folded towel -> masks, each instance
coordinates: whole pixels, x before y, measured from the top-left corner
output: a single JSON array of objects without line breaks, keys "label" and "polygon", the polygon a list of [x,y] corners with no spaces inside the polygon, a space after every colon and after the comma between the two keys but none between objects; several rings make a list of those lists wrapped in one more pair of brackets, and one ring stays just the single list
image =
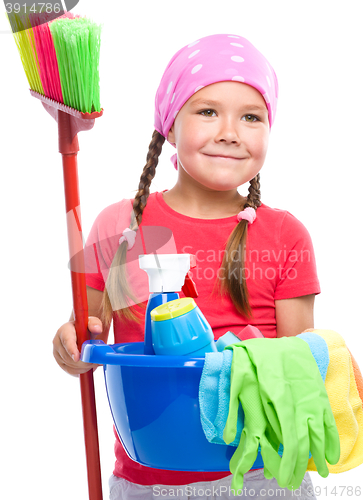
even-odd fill
[{"label": "folded towel", "polygon": [[[206,353],[205,360],[199,387],[199,395],[200,415],[202,427],[206,437],[209,442],[219,444],[225,444],[223,437],[223,431],[227,421],[229,408],[230,386],[230,379],[233,350],[223,350],[225,351],[214,353]],[[315,353],[320,372],[324,380],[328,361],[329,361],[326,344],[322,338],[312,333],[305,333],[300,335],[309,345],[313,353]],[[238,412],[237,435],[231,446],[238,446],[240,439],[244,423],[244,417],[241,405]],[[279,451],[282,452],[282,445]]]},{"label": "folded towel", "polygon": [[[224,351],[215,353],[206,353],[204,365],[199,387],[199,395],[200,415],[202,427],[208,441],[212,443],[225,444],[223,440],[223,431],[227,421],[229,407],[230,387],[230,378],[233,350],[225,350]],[[308,343],[312,353],[318,365],[323,380],[325,380],[329,358],[328,349],[326,343],[322,337],[314,333],[304,332],[300,337]],[[238,414],[237,434],[235,439],[231,445],[236,447],[239,443],[242,429],[243,429],[244,417],[242,407],[240,407]]]},{"label": "folded towel", "polygon": [[[219,381],[218,394],[218,411],[214,423],[216,430],[216,439],[220,442],[224,444],[223,436],[223,432],[228,416],[230,396],[230,380],[233,351],[225,350],[227,351],[223,351],[223,363]],[[244,424],[244,415],[241,404],[238,410],[236,439],[232,442],[232,446],[238,446],[241,434]]]},{"label": "folded towel", "polygon": [[[298,336],[307,342],[318,366],[320,373],[323,378],[340,437],[341,452],[339,462],[334,465],[327,463],[329,471],[333,473],[340,473],[351,469],[363,463],[363,377],[355,360],[348,349],[343,339],[338,333],[328,330],[316,330],[312,329]],[[230,374],[232,359],[232,351],[226,350],[220,353],[207,353],[202,374],[199,390],[199,399],[202,427],[207,438],[210,442],[225,444],[223,440],[223,432],[227,419],[229,406]],[[239,442],[243,423],[243,410],[239,409],[236,439],[230,445],[237,446]],[[313,471],[317,470],[312,457],[308,464],[308,470]],[[279,454],[283,450],[280,446]]]},{"label": "folded towel", "polygon": [[322,378],[325,383],[327,371],[329,363],[329,352],[328,347],[325,341],[321,336],[309,331],[310,332],[304,332],[296,336],[299,337],[307,342],[318,366]]},{"label": "folded towel", "polygon": [[[361,397],[363,390],[362,376],[358,367],[354,359],[351,355],[342,337],[336,332],[329,330],[313,330],[313,332],[321,336],[326,342],[329,352],[329,364],[326,376],[325,385],[339,434],[341,451],[339,462],[334,465],[327,464],[330,472],[335,473],[340,473],[351,469],[363,463],[363,410]],[[308,470],[316,472],[316,468],[313,459],[309,459]]]},{"label": "folded towel", "polygon": [[226,346],[239,342],[240,342],[240,339],[232,332],[228,331],[228,332],[221,336],[216,342],[216,347],[218,352],[222,352]]},{"label": "folded towel", "polygon": [[[208,441],[213,443],[226,445],[223,439],[223,431],[227,420],[229,407],[231,365],[233,352],[228,349],[222,352],[212,353],[206,353],[199,389],[199,398],[200,414],[202,427]],[[238,415],[237,432],[236,439],[229,445],[238,446],[243,426],[243,412],[241,406]]]},{"label": "folded towel", "polygon": [[202,427],[208,441],[212,443],[217,434],[214,423],[218,410],[218,399],[219,377],[223,362],[224,352],[218,352],[216,353],[206,353],[202,374],[199,387],[199,397],[200,415]]}]

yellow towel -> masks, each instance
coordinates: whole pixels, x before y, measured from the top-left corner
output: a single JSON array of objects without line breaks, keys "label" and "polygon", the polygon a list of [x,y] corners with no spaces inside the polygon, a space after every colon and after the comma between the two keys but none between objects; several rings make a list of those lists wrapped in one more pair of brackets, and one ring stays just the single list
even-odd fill
[{"label": "yellow towel", "polygon": [[[326,389],[339,433],[340,439],[341,452],[339,462],[334,465],[327,463],[329,471],[333,473],[341,473],[358,466],[363,463],[363,411],[362,402],[357,387],[354,371],[361,376],[357,365],[353,366],[352,360],[348,349],[342,337],[336,332],[329,330],[310,330],[319,335],[326,341],[329,351],[329,364],[325,384]],[[317,471],[312,457],[309,461],[307,470],[312,471]]]}]

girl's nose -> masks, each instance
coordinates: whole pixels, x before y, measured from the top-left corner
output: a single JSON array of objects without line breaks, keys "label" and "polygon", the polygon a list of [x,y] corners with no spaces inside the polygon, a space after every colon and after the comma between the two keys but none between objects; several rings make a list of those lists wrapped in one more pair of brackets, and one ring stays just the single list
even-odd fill
[{"label": "girl's nose", "polygon": [[222,142],[235,144],[239,144],[241,141],[236,124],[232,120],[228,119],[221,120],[220,126],[215,138],[215,142]]}]

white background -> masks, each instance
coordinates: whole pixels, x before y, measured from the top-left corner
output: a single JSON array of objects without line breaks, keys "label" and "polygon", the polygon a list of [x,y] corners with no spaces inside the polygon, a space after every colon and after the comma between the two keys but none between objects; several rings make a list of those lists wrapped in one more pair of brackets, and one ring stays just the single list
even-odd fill
[{"label": "white background", "polygon": [[[277,73],[280,91],[276,120],[271,133],[268,156],[261,174],[262,201],[271,206],[288,210],[305,224],[313,239],[322,291],[316,300],[315,327],[336,330],[341,334],[363,369],[362,332],[362,170],[363,105],[362,100],[362,10],[360,1],[292,0],[210,0],[101,2],[82,0],[73,12],[87,15],[103,25],[101,64],[101,104],[105,111],[92,131],[80,133],[79,173],[84,234],[88,234],[94,218],[104,207],[125,197],[132,197],[144,164],[153,129],[153,107],[155,91],[168,61],[179,48],[203,36],[215,33],[238,34],[247,38],[267,57]],[[0,497],[10,499],[87,499],[87,488],[78,380],[63,373],[52,358],[52,339],[58,327],[68,319],[71,309],[71,299],[61,161],[57,148],[57,128],[55,122],[29,94],[27,81],[13,40],[4,17],[0,15],[1,93],[1,249],[2,273],[1,451],[2,459]],[[104,492],[104,498],[108,497],[107,481],[114,464],[112,423],[105,394],[102,370],[95,373]],[[337,486],[335,498],[350,498],[341,487],[362,485],[363,465],[354,470],[324,479],[313,472],[314,484],[323,487],[319,498],[334,497],[333,487]],[[176,180],[176,173],[169,159],[175,149],[166,143],[152,188],[158,190],[170,188]]]}]

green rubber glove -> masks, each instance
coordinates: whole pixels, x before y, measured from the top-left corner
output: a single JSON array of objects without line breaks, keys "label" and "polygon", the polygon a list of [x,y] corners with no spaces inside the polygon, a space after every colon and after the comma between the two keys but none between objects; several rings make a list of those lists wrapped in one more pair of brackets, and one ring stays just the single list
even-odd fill
[{"label": "green rubber glove", "polygon": [[265,413],[278,439],[283,444],[284,449],[279,470],[268,467],[269,472],[274,475],[280,487],[285,487],[297,489],[300,485],[307,469],[310,450],[319,474],[323,477],[327,477],[329,472],[325,459],[331,464],[337,463],[340,455],[340,446],[339,435],[324,384],[317,365],[308,345],[304,340],[296,337],[284,337],[275,339],[250,339],[236,345],[242,345],[254,367],[258,381],[260,395]]},{"label": "green rubber glove", "polygon": [[269,424],[265,414],[259,392],[255,370],[245,350],[237,345],[227,347],[233,349],[233,354],[231,370],[231,379],[229,412],[223,435],[224,440],[228,445],[235,439],[237,428],[238,407],[241,402],[244,413],[244,425],[239,444],[230,461],[230,470],[233,475],[232,482],[232,489],[236,492],[243,488],[243,475],[250,470],[257,456],[259,444],[261,447],[261,452],[264,462],[266,475],[271,476],[271,470],[275,471],[279,470],[281,459],[277,452],[280,442]]}]

